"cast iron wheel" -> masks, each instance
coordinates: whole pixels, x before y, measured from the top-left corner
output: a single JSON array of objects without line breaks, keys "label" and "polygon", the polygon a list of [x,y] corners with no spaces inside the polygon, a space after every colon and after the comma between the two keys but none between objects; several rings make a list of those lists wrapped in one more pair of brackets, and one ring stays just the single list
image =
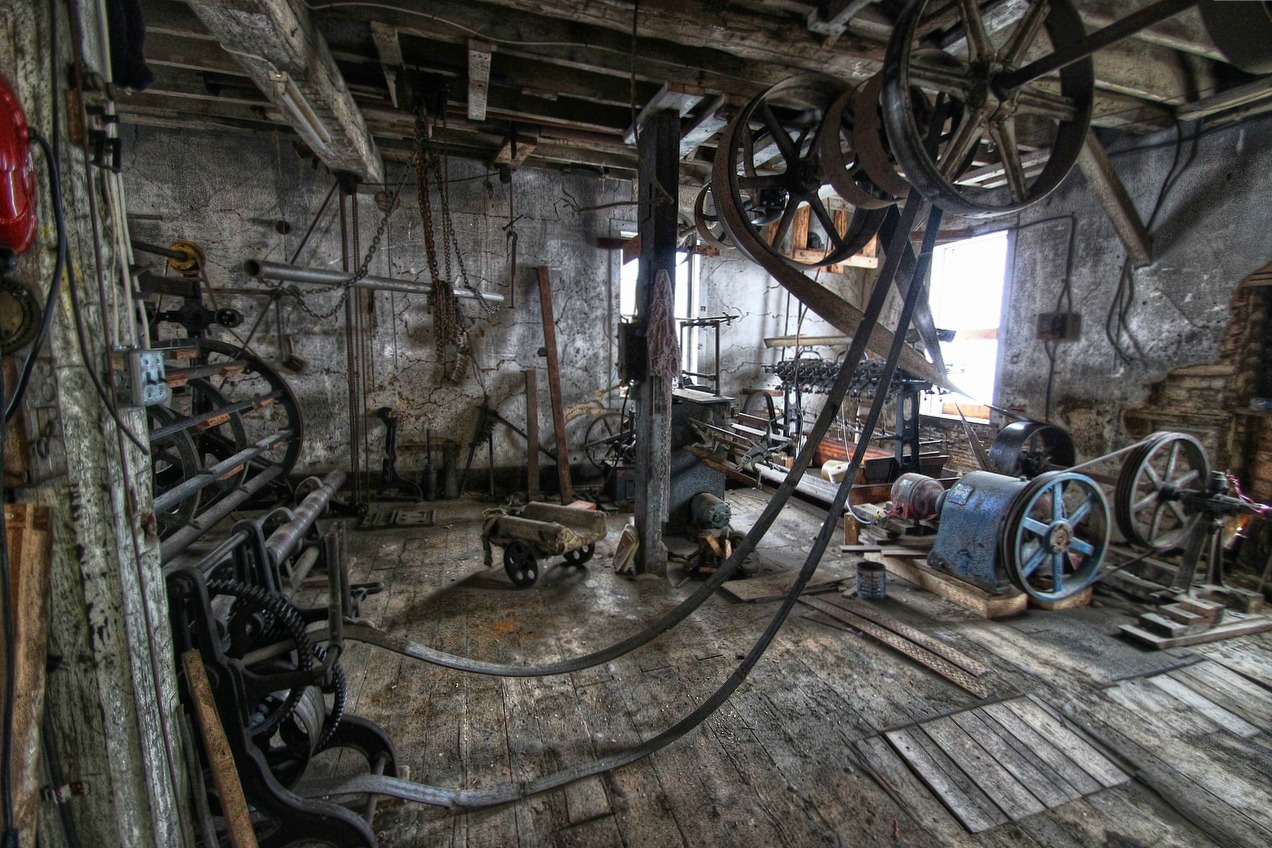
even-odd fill
[{"label": "cast iron wheel", "polygon": [[[290,641],[291,648],[247,670],[255,675],[285,674],[313,669],[314,652],[306,633],[305,621],[295,606],[281,596],[273,594],[262,588],[231,580],[214,580],[207,583],[209,599],[225,594],[236,599],[230,618],[226,625],[226,643],[223,648],[228,657],[241,658],[270,640],[277,626],[286,634],[276,641]],[[299,684],[282,696],[272,693],[251,704],[248,730],[253,738],[267,740],[282,721],[290,715],[300,701],[307,687]]]},{"label": "cast iron wheel", "polygon": [[1071,437],[1063,428],[1042,422],[1022,421],[1005,426],[997,435],[988,452],[994,471],[1009,476],[1033,478],[1047,471],[1058,470],[1072,466],[1076,461],[1076,452]]},{"label": "cast iron wheel", "polygon": [[[787,79],[752,99],[737,115],[726,130],[713,167],[712,195],[733,244],[756,263],[770,269],[775,263],[805,269],[837,264],[857,253],[873,238],[887,210],[851,208],[839,223],[829,201],[830,190],[817,138],[826,112],[843,90],[839,82],[812,73]],[[810,208],[810,222],[819,225],[828,244],[824,257],[806,262],[786,256],[782,250],[801,206]]]},{"label": "cast iron wheel", "polygon": [[[977,0],[960,0],[945,4],[922,0],[910,0],[898,17],[886,52],[883,74],[883,115],[890,147],[909,181],[926,199],[952,213],[970,217],[989,217],[1018,211],[1050,194],[1070,172],[1085,142],[1093,108],[1094,75],[1090,56],[1017,88],[1006,88],[1002,77],[1047,53],[1063,49],[1084,38],[1084,26],[1069,0],[1031,0],[1014,26],[987,27]],[[943,95],[956,104],[950,130],[934,155],[928,151],[923,117],[931,98]]]},{"label": "cast iron wheel", "polygon": [[581,548],[564,552],[563,557],[566,563],[573,566],[582,566],[590,560],[594,556],[595,550],[595,544],[591,543]]},{"label": "cast iron wheel", "polygon": [[[196,476],[202,471],[197,448],[186,430],[179,429],[149,441],[153,494],[157,498]],[[189,524],[197,513],[200,502],[200,493],[196,492],[168,508],[156,511],[158,533],[161,539]],[[181,417],[164,406],[149,406],[146,410],[151,432],[178,422]]]},{"label": "cast iron wheel", "polygon": [[512,582],[519,588],[529,588],[537,581],[539,574],[539,563],[532,550],[525,542],[514,541],[505,546],[503,555],[505,570]]},{"label": "cast iron wheel", "polygon": [[1163,432],[1153,435],[1129,454],[1119,474],[1115,492],[1115,512],[1119,529],[1128,542],[1158,552],[1166,552],[1182,546],[1194,530],[1201,516],[1173,497],[1174,491],[1184,489],[1203,490],[1211,472],[1203,446],[1194,437],[1180,433]]},{"label": "cast iron wheel", "polygon": [[[210,426],[195,429],[194,440],[206,469],[232,457],[250,445],[242,413],[230,412],[223,420],[209,422]],[[193,414],[203,413],[230,406],[231,400],[207,380],[199,378],[190,380],[188,386],[190,407]],[[238,469],[220,478],[206,489],[205,507],[237,488],[245,479],[247,472],[246,462]]]},{"label": "cast iron wheel", "polygon": [[727,231],[720,217],[712,192],[710,183],[706,183],[695,198],[694,213],[694,226],[699,237],[708,245],[721,250],[733,250],[733,244],[729,242]]},{"label": "cast iron wheel", "polygon": [[857,101],[857,89],[851,89],[842,93],[830,106],[819,130],[818,145],[828,182],[845,201],[859,209],[879,209],[895,204],[898,198],[889,195],[873,182],[867,174],[858,148],[853,104]]},{"label": "cast iron wheel", "polygon": [[584,435],[584,450],[590,463],[598,469],[603,471],[612,466],[621,464],[630,459],[629,454],[634,441],[630,418],[617,411],[606,411],[594,419],[589,423]]},{"label": "cast iron wheel", "polygon": [[1039,601],[1058,601],[1078,593],[1096,580],[1108,543],[1110,525],[1108,505],[1102,490],[1092,479],[1074,472],[1056,471],[1042,474],[1026,486],[1014,499],[1005,517],[1000,538],[1000,557],[1009,578],[1017,588]]}]

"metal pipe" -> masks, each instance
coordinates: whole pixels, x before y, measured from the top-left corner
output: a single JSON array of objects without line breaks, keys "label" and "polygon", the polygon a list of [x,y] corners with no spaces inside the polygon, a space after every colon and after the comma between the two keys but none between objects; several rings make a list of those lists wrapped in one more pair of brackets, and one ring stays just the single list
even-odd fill
[{"label": "metal pipe", "polygon": [[[427,295],[432,292],[432,285],[370,275],[354,281],[354,273],[335,270],[298,266],[260,260],[251,259],[244,262],[243,269],[250,277],[287,282],[332,286],[349,285],[353,288]],[[455,288],[455,296],[461,299],[479,299],[492,303],[504,303],[504,295],[491,292],[477,292],[464,288]]]},{"label": "metal pipe", "polygon": [[304,500],[292,513],[292,519],[275,530],[266,542],[266,547],[272,563],[281,564],[294,552],[304,535],[325,509],[331,499],[345,482],[346,476],[343,471],[335,470],[325,476],[320,487],[308,495]]},{"label": "metal pipe", "polygon": [[162,542],[161,547],[161,561],[166,564],[183,551],[206,531],[270,483],[282,473],[283,469],[281,465],[271,465],[214,504],[206,511],[198,515],[187,525]]}]

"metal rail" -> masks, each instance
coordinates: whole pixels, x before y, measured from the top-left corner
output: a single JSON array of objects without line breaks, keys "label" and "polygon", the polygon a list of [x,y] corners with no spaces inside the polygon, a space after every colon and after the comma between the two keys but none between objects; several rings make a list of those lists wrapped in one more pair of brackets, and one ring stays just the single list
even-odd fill
[{"label": "metal rail", "polygon": [[[351,272],[291,265],[252,259],[244,262],[243,269],[249,276],[264,280],[320,285],[335,287],[347,286],[351,288],[428,295],[434,290],[431,284],[370,275],[359,278]],[[479,299],[489,303],[503,303],[505,298],[502,294],[478,291],[462,287],[455,287],[454,294],[459,299]]]}]

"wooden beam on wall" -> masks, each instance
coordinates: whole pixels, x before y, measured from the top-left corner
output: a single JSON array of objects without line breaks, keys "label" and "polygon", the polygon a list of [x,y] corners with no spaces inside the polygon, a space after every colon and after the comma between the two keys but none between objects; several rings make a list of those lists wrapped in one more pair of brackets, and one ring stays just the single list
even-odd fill
[{"label": "wooden beam on wall", "polygon": [[[636,296],[638,324],[642,333],[648,331],[657,275],[666,272],[674,287],[678,220],[679,148],[680,117],[676,111],[668,110],[651,115],[640,135],[641,171],[639,177],[639,235],[641,246]],[[667,552],[663,539],[664,525],[668,518],[670,499],[671,388],[664,377],[654,374],[646,346],[643,378],[634,385],[636,453],[635,464],[635,522],[639,545],[636,560],[637,573],[666,574]]]},{"label": "wooden beam on wall", "polygon": [[383,182],[384,171],[382,159],[326,42],[312,20],[307,6],[282,0],[188,0],[191,7],[213,37],[225,47],[323,162],[332,170],[353,173],[366,182]]},{"label": "wooden beam on wall", "polygon": [[1106,152],[1094,133],[1088,133],[1084,145],[1079,154],[1078,164],[1126,248],[1134,266],[1142,267],[1152,262],[1152,238],[1145,227],[1125,187],[1116,173]]}]

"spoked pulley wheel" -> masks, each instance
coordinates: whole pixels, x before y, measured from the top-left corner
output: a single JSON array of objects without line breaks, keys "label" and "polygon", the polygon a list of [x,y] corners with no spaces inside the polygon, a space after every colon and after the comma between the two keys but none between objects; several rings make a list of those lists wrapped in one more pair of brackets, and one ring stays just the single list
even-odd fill
[{"label": "spoked pulley wheel", "polygon": [[[932,0],[910,0],[898,17],[885,57],[882,99],[883,115],[890,147],[910,184],[927,199],[952,213],[970,217],[988,217],[1018,211],[1046,196],[1059,185],[1074,165],[1084,143],[1093,108],[1094,74],[1090,56],[1038,78],[1016,86],[1010,74],[1032,61],[1080,41],[1086,33],[1071,0],[1032,0],[1022,5],[1016,20],[1004,26],[981,10],[978,0],[939,3]],[[950,124],[934,154],[924,142],[929,132],[924,119],[941,96],[950,101]]]},{"label": "spoked pulley wheel", "polygon": [[[813,268],[842,262],[862,249],[881,225],[886,210],[845,209],[840,223],[836,223],[836,203],[844,205],[829,186],[817,139],[826,112],[843,91],[842,83],[816,75],[801,75],[781,82],[749,101],[727,128],[713,164],[712,195],[733,244],[756,263],[771,269],[776,262],[799,268]],[[827,249],[825,255],[809,263],[790,257],[784,250],[801,207],[809,208],[810,233],[816,234],[818,227]]]},{"label": "spoked pulley wheel", "polygon": [[595,418],[589,423],[584,436],[584,449],[590,463],[598,469],[603,470],[626,460],[626,444],[630,436],[627,419],[622,413],[615,411],[607,411]]},{"label": "spoked pulley wheel", "polygon": [[1055,425],[1032,421],[1019,421],[1006,426],[998,434],[988,452],[994,471],[1009,476],[1021,476],[1032,478],[1050,470],[1060,470],[1074,465],[1076,461],[1075,447],[1067,431]]},{"label": "spoked pulley wheel", "polygon": [[728,234],[718,212],[712,192],[710,183],[702,187],[695,199],[694,212],[694,223],[697,234],[706,244],[721,250],[733,249],[733,245],[728,239]]},{"label": "spoked pulley wheel", "polygon": [[1074,472],[1052,471],[1035,478],[1015,497],[1005,517],[1000,538],[1000,558],[1008,577],[1017,588],[1038,600],[1058,601],[1078,593],[1096,579],[1108,544],[1110,526],[1108,505],[1102,490],[1092,479]]},{"label": "spoked pulley wheel", "polygon": [[1128,542],[1158,552],[1170,551],[1183,545],[1201,517],[1173,495],[1181,490],[1204,490],[1211,470],[1204,449],[1194,437],[1180,433],[1165,432],[1152,435],[1129,454],[1118,477],[1115,494],[1115,513],[1119,529]]},{"label": "spoked pulley wheel", "polygon": [[[900,191],[899,195],[885,190],[870,177],[867,166],[873,152],[877,160],[882,146],[877,126],[872,139],[870,133],[861,131],[861,122],[858,118],[856,105],[861,102],[859,89],[848,89],[836,98],[827,111],[817,141],[827,181],[846,202],[859,209],[881,209],[895,204],[908,190],[908,185],[898,176],[894,187]],[[877,142],[863,150],[867,140]],[[871,112],[876,113],[878,107],[871,104]]]},{"label": "spoked pulley wheel", "polygon": [[[152,435],[150,443],[153,494],[157,498],[202,473],[202,466],[198,449],[187,431],[169,427],[181,418],[164,405],[146,407],[151,434],[163,427],[171,431],[157,438]],[[156,510],[156,518],[161,539],[188,524],[197,513],[200,501],[198,492],[165,509]]]}]

